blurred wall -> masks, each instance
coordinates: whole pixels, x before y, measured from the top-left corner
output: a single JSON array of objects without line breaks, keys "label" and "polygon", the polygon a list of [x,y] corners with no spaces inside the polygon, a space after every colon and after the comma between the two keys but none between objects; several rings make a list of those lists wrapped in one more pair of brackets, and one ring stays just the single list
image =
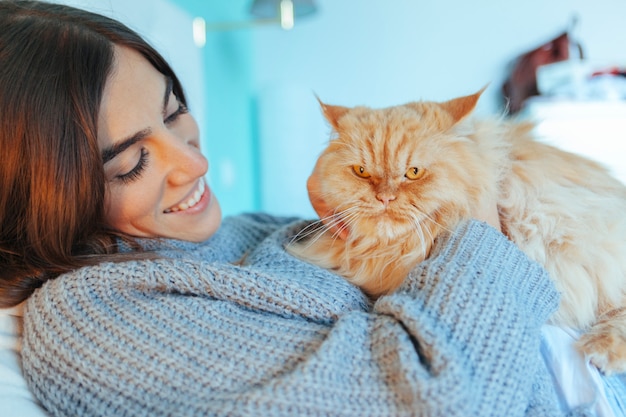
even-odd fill
[{"label": "blurred wall", "polygon": [[566,29],[574,16],[578,16],[577,34],[589,58],[626,63],[626,48],[620,47],[626,43],[626,2],[619,0],[565,0],[510,2],[495,0],[425,0],[317,0],[319,11],[317,16],[304,20],[290,32],[273,29],[255,30],[253,38],[254,85],[259,89],[278,83],[299,83],[316,92],[324,100],[349,104],[366,104],[384,106],[417,99],[445,100],[455,96],[476,91],[491,82],[480,108],[487,112],[499,111],[497,96],[508,62],[524,51],[535,47]]},{"label": "blurred wall", "polygon": [[[618,0],[566,0],[511,2],[496,0],[440,0],[436,1],[394,0],[317,0],[319,9],[316,15],[297,20],[294,30],[284,31],[275,26],[209,34],[214,42],[205,48],[205,57],[217,70],[207,73],[207,85],[232,85],[240,100],[235,104],[227,87],[206,88],[207,100],[228,103],[236,108],[215,114],[207,113],[208,142],[222,141],[225,145],[209,157],[217,176],[227,174],[228,185],[218,178],[215,187],[227,214],[248,210],[262,210],[278,214],[313,215],[305,191],[305,181],[328,137],[328,128],[322,118],[315,97],[332,104],[386,106],[418,99],[443,100],[473,92],[489,84],[477,111],[486,114],[501,112],[499,91],[510,61],[522,52],[535,47],[565,30],[574,16],[578,17],[577,34],[589,59],[626,63],[626,26],[622,23],[626,12],[626,2]],[[250,1],[230,0],[230,16],[215,8],[226,1],[175,0],[210,20],[249,18],[246,14]],[[246,164],[236,165],[233,158],[244,150],[252,152]],[[249,66],[245,72],[238,64]]]},{"label": "blurred wall", "polygon": [[477,110],[483,114],[500,113],[499,91],[510,61],[520,54],[546,41],[566,29],[574,16],[578,17],[577,35],[589,59],[626,65],[626,27],[623,23],[626,12],[626,2],[619,0],[528,0],[524,2],[505,2],[498,0],[317,0],[318,13],[298,21],[292,31],[284,31],[276,25],[226,31],[208,31],[204,48],[198,50],[191,42],[190,20],[198,15],[210,23],[249,19],[248,11],[250,0],[75,0],[102,9],[109,9],[150,33],[150,38],[163,46],[175,69],[181,74],[192,103],[192,111],[201,122],[204,149],[210,161],[210,181],[227,215],[256,209],[281,214],[312,216],[305,190],[305,181],[328,138],[328,128],[321,116],[315,96],[330,104],[385,106],[421,99],[442,100],[474,92],[489,83]]}]

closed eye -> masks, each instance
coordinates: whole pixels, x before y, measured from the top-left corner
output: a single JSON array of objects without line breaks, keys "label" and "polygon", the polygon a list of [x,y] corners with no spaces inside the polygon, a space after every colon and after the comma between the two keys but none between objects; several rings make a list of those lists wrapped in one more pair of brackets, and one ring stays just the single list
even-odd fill
[{"label": "closed eye", "polygon": [[135,167],[130,171],[124,174],[118,175],[117,174],[116,178],[126,184],[134,181],[140,178],[147,165],[148,161],[148,150],[142,147],[140,153],[140,157]]},{"label": "closed eye", "polygon": [[179,102],[178,101],[178,106],[176,110],[171,114],[165,118],[164,122],[166,125],[170,124],[174,122],[182,115],[188,113],[188,109],[183,103]]}]

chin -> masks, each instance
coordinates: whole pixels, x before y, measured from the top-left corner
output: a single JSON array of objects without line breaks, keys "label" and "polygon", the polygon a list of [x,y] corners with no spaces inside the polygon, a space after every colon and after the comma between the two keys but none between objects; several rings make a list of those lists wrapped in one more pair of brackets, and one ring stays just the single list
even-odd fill
[{"label": "chin", "polygon": [[222,218],[221,208],[219,204],[214,197],[212,203],[209,209],[207,219],[205,219],[199,227],[195,229],[192,234],[197,236],[186,240],[194,242],[200,242],[204,241],[208,239],[216,233],[219,228],[221,224]]},{"label": "chin", "polygon": [[205,232],[201,237],[200,235],[198,240],[195,240],[195,242],[201,242],[206,240],[213,236],[217,231],[219,228],[221,224],[221,217],[211,228],[205,231]]}]

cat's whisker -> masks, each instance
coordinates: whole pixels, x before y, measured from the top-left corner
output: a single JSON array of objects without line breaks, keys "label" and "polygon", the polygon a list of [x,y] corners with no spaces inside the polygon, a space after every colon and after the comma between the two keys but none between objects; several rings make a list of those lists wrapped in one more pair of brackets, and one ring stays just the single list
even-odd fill
[{"label": "cat's whisker", "polygon": [[[334,214],[324,219],[327,220],[326,223],[331,224],[332,222],[332,226],[336,226],[340,222],[344,222],[353,216],[355,211],[359,207],[352,206],[338,212],[332,213]],[[328,219],[332,220],[329,223]]]},{"label": "cat's whisker", "polygon": [[343,229],[354,221],[356,207],[350,207],[346,209],[332,214],[314,222],[308,225],[300,231],[290,240],[289,244],[293,244],[298,241],[313,236],[315,237],[309,240],[306,245],[306,247],[310,247],[312,245],[325,233],[336,227],[338,230],[333,233],[333,238],[337,238]]},{"label": "cat's whisker", "polygon": [[[327,230],[328,225],[321,225],[323,226],[319,228],[314,231],[312,231],[305,236],[306,237],[313,236],[313,238],[311,239],[306,240],[306,244],[304,244],[304,248],[309,248],[317,242],[323,235],[325,230]],[[293,240],[289,243],[300,243]],[[316,223],[322,223],[320,222],[322,221],[318,222]]]},{"label": "cat's whisker", "polygon": [[452,229],[451,229],[436,221],[429,215],[425,214],[426,218],[445,231],[449,233],[453,233]]},{"label": "cat's whisker", "polygon": [[[431,229],[427,228],[428,229],[425,229],[428,235],[429,241],[429,242],[433,242],[435,239],[435,237],[432,232]],[[424,254],[425,258],[427,254],[425,252]]]},{"label": "cat's whisker", "polygon": [[318,220],[309,224],[292,237],[288,244],[290,245],[315,233],[324,227],[322,220]]},{"label": "cat's whisker", "polygon": [[424,235],[424,228],[420,226],[421,222],[417,219],[415,219],[416,221],[416,229],[419,239],[420,243],[420,247],[422,250],[421,257],[424,258],[426,257],[426,239]]},{"label": "cat's whisker", "polygon": [[289,244],[292,244],[302,240],[305,240],[313,235],[313,239],[308,240],[307,247],[314,243],[328,230],[333,226],[331,225],[325,224],[320,220],[319,220],[309,226],[316,226],[314,227],[310,227],[309,230],[303,233],[306,228],[301,231],[295,236],[292,239]]},{"label": "cat's whisker", "polygon": [[[424,211],[422,210],[414,204],[412,204],[412,206],[419,214],[422,217],[429,220],[436,225],[442,229],[452,234],[452,230],[442,224],[438,222],[430,215]],[[419,227],[420,221],[416,219],[417,226]]]},{"label": "cat's whisker", "polygon": [[334,232],[332,237],[336,240],[344,230],[350,230],[350,226],[355,223],[358,219],[358,212],[354,212],[347,213],[349,214],[342,219],[342,223],[338,229]]},{"label": "cat's whisker", "polygon": [[420,243],[420,247],[422,251],[421,256],[424,260],[427,256],[427,249],[434,240],[435,238],[430,228],[424,226],[423,220],[429,220],[437,224],[433,219],[422,211],[417,207],[413,205],[417,212],[418,213],[412,213],[412,218],[415,229]]}]

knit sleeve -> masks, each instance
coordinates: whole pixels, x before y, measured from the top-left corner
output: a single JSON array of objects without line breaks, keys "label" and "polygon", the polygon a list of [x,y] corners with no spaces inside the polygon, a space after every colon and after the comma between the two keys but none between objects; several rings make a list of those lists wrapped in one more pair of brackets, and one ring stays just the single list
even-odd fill
[{"label": "knit sleeve", "polygon": [[[462,225],[458,231],[435,248],[437,255],[419,265],[396,293],[380,300],[375,307],[376,311],[390,316],[402,324],[413,341],[430,374],[438,375],[447,374],[462,378],[464,386],[455,386],[460,394],[450,396],[457,401],[445,401],[445,407],[463,407],[474,410],[470,415],[520,415],[535,402],[548,402],[553,406],[549,384],[544,384],[543,392],[549,399],[533,397],[541,394],[541,390],[533,392],[533,384],[538,384],[537,375],[543,375],[544,365],[538,358],[540,340],[537,333],[540,327],[557,307],[559,297],[542,267],[526,258],[515,245],[484,223],[475,222]],[[450,388],[447,384],[432,384],[433,396],[443,397]]]},{"label": "knit sleeve", "polygon": [[536,401],[536,381],[544,381],[538,351],[541,324],[556,307],[557,296],[543,270],[524,256],[498,232],[484,225],[473,221],[439,242],[432,259],[419,265],[397,292],[382,298],[371,309],[357,289],[340,278],[287,256],[280,245],[271,243],[251,255],[252,266],[243,267],[185,259],[147,260],[85,268],[47,283],[29,299],[25,320],[23,355],[24,373],[31,389],[53,416],[66,416],[504,416],[522,416],[536,403],[553,413],[549,401]]},{"label": "knit sleeve", "polygon": [[[143,239],[138,242],[144,250],[158,252],[164,257],[181,259],[185,258],[212,262],[235,263],[239,261],[251,250],[280,227],[293,222],[295,218],[285,217],[277,217],[262,213],[246,213],[235,216],[226,217],[217,232],[206,241],[199,243],[167,239]],[[130,249],[123,246],[125,251]]]}]

